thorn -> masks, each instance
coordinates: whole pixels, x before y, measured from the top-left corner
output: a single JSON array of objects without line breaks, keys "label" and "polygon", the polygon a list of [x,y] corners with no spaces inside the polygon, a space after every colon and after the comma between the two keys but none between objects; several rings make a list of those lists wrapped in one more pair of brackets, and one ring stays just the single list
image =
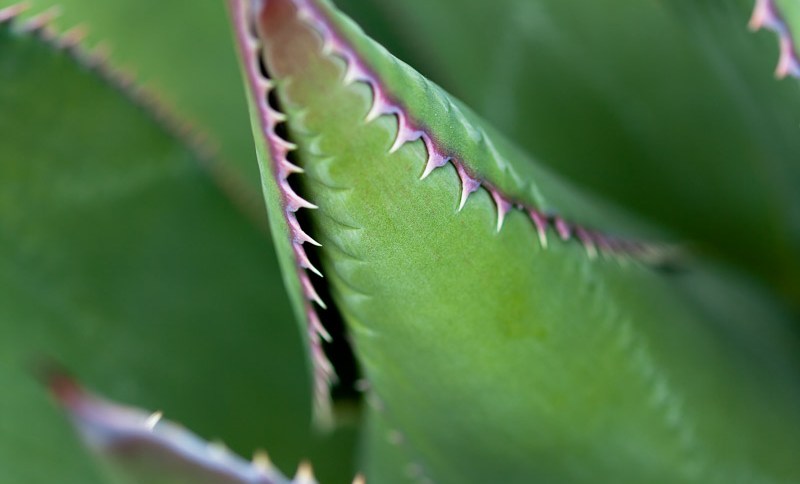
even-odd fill
[{"label": "thorn", "polygon": [[498,191],[493,188],[489,190],[494,200],[497,207],[497,232],[499,233],[503,225],[506,214],[510,211],[511,207],[511,203],[501,196]]},{"label": "thorn", "polygon": [[400,110],[396,114],[398,121],[398,128],[395,140],[389,151],[390,154],[394,153],[402,147],[406,142],[413,141],[420,138],[423,134],[422,132],[413,128],[409,123],[405,115]]},{"label": "thorn", "polygon": [[373,93],[373,102],[365,118],[365,122],[371,122],[373,121],[382,115],[387,114],[395,114],[400,112],[399,107],[395,106],[386,98],[381,89],[377,84],[370,80],[369,83]]},{"label": "thorn", "polygon": [[305,173],[304,169],[292,163],[285,158],[279,160],[279,164],[281,171],[285,174],[284,178],[291,174],[295,173],[300,174]]},{"label": "thorn", "polygon": [[311,263],[302,245],[294,243],[293,245],[295,252],[296,257],[301,268],[309,270],[320,277],[324,277],[320,271]]},{"label": "thorn", "polygon": [[301,272],[299,275],[301,286],[307,299],[314,302],[323,309],[327,309],[326,304],[322,300],[315,289],[308,276],[305,272]]},{"label": "thorn", "polygon": [[556,216],[554,224],[557,232],[562,241],[567,241],[571,236],[571,229],[569,225],[563,218]]},{"label": "thorn", "polygon": [[540,243],[543,249],[547,249],[548,243],[546,234],[547,224],[547,220],[545,216],[541,213],[533,209],[529,211],[530,216],[536,227]]},{"label": "thorn", "polygon": [[332,337],[324,327],[320,320],[318,315],[312,306],[307,306],[307,316],[309,320],[309,325],[314,332],[322,338],[325,342],[330,343],[333,341]]},{"label": "thorn", "polygon": [[470,194],[476,191],[480,186],[480,182],[476,179],[472,178],[467,172],[462,163],[454,163],[455,165],[462,184],[461,199],[458,209],[459,213],[463,208]]},{"label": "thorn", "polygon": [[213,441],[207,444],[207,449],[209,454],[212,459],[220,460],[225,458],[229,452],[229,451],[225,444],[219,441]]},{"label": "thorn", "polygon": [[29,1],[25,1],[0,9],[0,24],[12,20],[29,9],[30,9],[31,5]]},{"label": "thorn", "polygon": [[[289,141],[276,134],[275,135],[275,139],[276,143],[280,145],[288,151],[292,151],[297,149],[298,147],[296,144]],[[273,131],[274,133],[274,129],[273,127]]]},{"label": "thorn", "polygon": [[285,211],[285,217],[290,228],[290,232],[292,233],[292,240],[296,243],[302,244],[305,243],[309,243],[318,247],[323,246],[303,231],[298,222],[294,212]]},{"label": "thorn", "polygon": [[100,41],[95,45],[93,49],[88,55],[87,59],[90,66],[102,66],[106,65],[108,61],[111,56],[112,49],[109,43],[105,41]]},{"label": "thorn", "polygon": [[267,452],[260,449],[255,451],[252,460],[253,467],[262,473],[269,473],[273,469],[273,465],[271,461]]},{"label": "thorn", "polygon": [[575,229],[575,232],[581,242],[584,246],[588,256],[590,260],[596,259],[598,254],[596,246],[589,232],[581,226],[577,226]]},{"label": "thorn", "polygon": [[315,368],[319,370],[321,379],[319,384],[321,389],[327,392],[329,383],[337,380],[334,369],[324,352],[321,346],[317,341],[311,345],[312,353],[312,358],[315,363]]},{"label": "thorn", "polygon": [[53,26],[53,25],[48,23],[39,28],[38,32],[42,39],[46,41],[54,44],[58,44],[58,38],[59,34],[57,30]]},{"label": "thorn", "polygon": [[344,57],[342,48],[334,36],[333,37],[327,27],[317,23],[316,27],[322,35],[322,53],[327,56],[337,55],[336,56]]},{"label": "thorn", "polygon": [[287,116],[283,113],[275,110],[267,105],[266,111],[268,115],[275,123],[275,124],[287,121]]},{"label": "thorn", "polygon": [[306,4],[301,4],[297,9],[297,18],[303,21],[308,22],[313,21],[314,19],[313,13],[310,8]]},{"label": "thorn", "polygon": [[163,411],[156,411],[149,416],[146,420],[144,424],[148,430],[153,431],[158,423],[163,417]]},{"label": "thorn", "polygon": [[347,68],[343,81],[345,85],[349,85],[356,81],[370,81],[370,77],[366,70],[358,59],[350,59],[348,63]]},{"label": "thorn", "polygon": [[774,6],[771,0],[757,0],[752,14],[748,24],[749,28],[754,31],[758,30],[766,26],[774,26],[776,22],[777,18],[775,14]]},{"label": "thorn", "polygon": [[[136,83],[136,76],[135,72],[121,68],[114,71],[112,71],[112,75],[119,86],[120,86],[125,90],[131,90],[135,89]],[[154,106],[158,106],[162,103],[156,99],[152,99],[149,103]],[[193,131],[193,127],[188,124],[185,136],[186,136]]]},{"label": "thorn", "polygon": [[798,60],[795,50],[792,37],[783,33],[780,38],[780,55],[778,64],[776,68],[776,77],[780,79],[784,78],[788,75],[792,74],[800,77],[800,63]]},{"label": "thorn", "polygon": [[274,88],[273,82],[269,79],[262,76],[260,72],[252,77],[255,82],[256,96],[261,104],[268,106],[268,98],[270,91]]},{"label": "thorn", "polygon": [[281,187],[286,201],[286,211],[295,212],[301,208],[312,209],[318,209],[319,207],[304,199],[295,193],[291,187],[285,181],[280,183],[280,185],[286,185]]},{"label": "thorn", "polygon": [[83,25],[77,25],[64,33],[57,42],[59,46],[64,49],[69,49],[74,48],[80,44],[86,37],[88,33],[88,29]]},{"label": "thorn", "polygon": [[302,461],[298,467],[294,480],[294,484],[316,484],[316,481],[311,464],[307,461]]},{"label": "thorn", "polygon": [[428,156],[425,168],[420,180],[424,180],[426,178],[436,169],[445,165],[450,159],[450,158],[443,155],[439,152],[431,139],[427,134],[423,134],[422,137],[425,144]]},{"label": "thorn", "polygon": [[60,15],[62,10],[59,6],[54,6],[49,8],[41,13],[27,20],[21,27],[22,30],[26,32],[31,32],[45,28],[48,25]]},{"label": "thorn", "polygon": [[600,233],[596,233],[594,240],[600,254],[611,255],[615,252],[614,248],[614,244],[611,237],[605,236],[607,235]]}]

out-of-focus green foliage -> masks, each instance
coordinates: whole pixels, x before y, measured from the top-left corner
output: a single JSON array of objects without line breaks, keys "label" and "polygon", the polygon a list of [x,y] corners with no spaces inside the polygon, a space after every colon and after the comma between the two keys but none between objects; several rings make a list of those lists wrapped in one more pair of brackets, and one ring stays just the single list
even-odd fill
[{"label": "out-of-focus green foliage", "polygon": [[[208,143],[220,151],[213,161],[238,182],[237,193],[259,217],[263,216],[263,204],[260,199],[257,168],[253,162],[254,152],[247,122],[247,110],[231,41],[229,24],[224,2],[180,0],[167,2],[151,1],[110,0],[99,2],[91,0],[32,0],[30,10],[22,16],[27,17],[43,12],[57,12],[51,23],[62,32],[78,27],[86,32],[81,44],[88,48],[99,47],[107,52],[110,64],[127,72],[135,83],[146,88],[168,106],[174,109],[200,133],[208,137]],[[17,2],[2,0],[0,4]]]},{"label": "out-of-focus green foliage", "polygon": [[[308,429],[309,403],[306,365],[268,238],[227,200],[203,166],[202,160],[96,72],[76,62],[72,56],[28,34],[15,34],[5,25],[0,26],[0,304],[0,385],[3,389],[0,404],[0,482],[92,482],[96,479],[81,448],[33,374],[34,366],[46,357],[63,363],[98,390],[125,401],[162,411],[208,438],[217,438],[246,455],[258,447],[269,446],[275,462],[290,468],[319,446]],[[321,472],[339,480],[352,475],[348,454],[351,437],[344,433],[338,442],[325,448],[332,460],[316,459]]]}]

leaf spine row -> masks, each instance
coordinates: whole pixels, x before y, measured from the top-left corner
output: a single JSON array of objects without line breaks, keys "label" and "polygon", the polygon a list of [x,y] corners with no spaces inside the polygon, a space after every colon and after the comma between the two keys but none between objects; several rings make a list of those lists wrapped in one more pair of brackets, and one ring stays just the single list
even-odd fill
[{"label": "leaf spine row", "polygon": [[288,228],[299,284],[304,297],[304,309],[313,370],[314,417],[323,425],[328,425],[332,420],[329,388],[338,378],[322,347],[323,341],[330,342],[332,337],[323,327],[315,306],[326,309],[326,305],[317,292],[309,276],[309,271],[322,278],[322,273],[311,262],[305,249],[304,244],[322,246],[304,231],[295,214],[301,209],[317,209],[316,205],[300,197],[291,187],[288,179],[290,175],[303,173],[303,169],[290,162],[288,154],[297,149],[296,145],[281,137],[277,131],[277,126],[287,120],[286,115],[271,107],[268,100],[270,92],[275,88],[273,81],[262,72],[260,63],[263,59],[263,46],[258,34],[256,19],[262,5],[258,0],[230,0],[230,9],[232,13],[237,42],[243,62],[249,87],[258,111],[260,125],[270,159],[272,172],[280,193],[283,214]]},{"label": "leaf spine row", "polygon": [[361,82],[369,86],[373,94],[373,102],[364,120],[369,123],[384,115],[394,116],[397,121],[397,134],[388,153],[394,153],[407,143],[422,140],[427,152],[427,160],[420,179],[424,180],[435,170],[451,162],[459,176],[461,187],[458,210],[462,210],[471,194],[483,187],[489,194],[496,205],[496,231],[500,232],[508,212],[513,208],[527,213],[536,230],[542,250],[548,248],[548,232],[553,229],[562,241],[577,240],[584,248],[588,257],[593,260],[601,254],[609,256],[631,256],[638,260],[659,264],[673,257],[674,251],[659,245],[622,239],[566,221],[557,215],[547,214],[525,203],[512,201],[510,197],[495,186],[472,172],[463,161],[448,155],[446,150],[431,133],[427,132],[423,125],[412,118],[407,109],[386,90],[378,75],[365,62],[352,46],[332,24],[327,15],[319,6],[316,0],[294,0],[298,17],[309,25],[321,36],[323,54],[337,56],[345,61],[344,83]]}]

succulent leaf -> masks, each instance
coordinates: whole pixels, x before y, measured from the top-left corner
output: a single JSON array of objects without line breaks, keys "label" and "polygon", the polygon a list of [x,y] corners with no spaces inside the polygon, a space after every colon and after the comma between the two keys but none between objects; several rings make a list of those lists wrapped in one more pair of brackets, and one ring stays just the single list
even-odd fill
[{"label": "succulent leaf", "polygon": [[[232,6],[247,80],[268,209],[282,230],[274,230],[290,287],[300,308],[312,297],[301,289],[306,269],[291,248],[294,234],[287,186],[317,207],[296,225],[320,244],[321,269],[335,309],[342,314],[370,385],[373,452],[387,452],[386,433],[395,448],[392,458],[374,455],[367,477],[382,482],[424,481],[485,482],[539,479],[548,482],[666,482],[791,481],[800,475],[794,455],[800,447],[800,383],[797,378],[797,339],[783,315],[748,283],[696,260],[683,272],[661,271],[622,242],[654,233],[588,199],[512,147],[469,110],[373,42],[325,0],[233,1]],[[287,149],[273,138],[279,135],[297,148],[292,162],[304,172],[280,173]],[[398,454],[408,461],[398,469]],[[725,306],[735,296],[737,308]]]}]

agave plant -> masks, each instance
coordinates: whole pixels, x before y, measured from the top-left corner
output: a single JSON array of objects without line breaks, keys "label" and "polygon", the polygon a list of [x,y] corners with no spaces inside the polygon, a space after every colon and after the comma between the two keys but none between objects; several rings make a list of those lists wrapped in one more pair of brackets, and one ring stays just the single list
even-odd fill
[{"label": "agave plant", "polygon": [[227,8],[216,2],[104,2],[39,0],[0,8],[0,315],[2,326],[0,482],[167,482],[296,483],[327,482],[799,482],[800,474],[800,137],[799,65],[791,26],[800,13],[797,0],[620,2],[611,0],[425,0],[340,2],[373,38],[328,0],[229,0]]}]

